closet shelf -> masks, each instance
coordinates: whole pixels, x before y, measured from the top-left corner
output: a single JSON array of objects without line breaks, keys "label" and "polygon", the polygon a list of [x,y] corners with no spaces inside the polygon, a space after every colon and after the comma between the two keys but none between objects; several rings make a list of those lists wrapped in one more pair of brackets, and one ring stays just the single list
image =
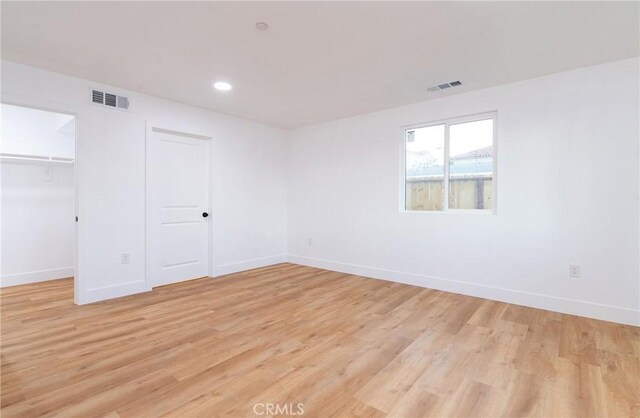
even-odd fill
[{"label": "closet shelf", "polygon": [[15,154],[7,153],[0,153],[0,159],[4,160],[27,161],[39,162],[52,163],[74,163],[75,159],[74,158],[58,157],[47,156],[33,155]]}]

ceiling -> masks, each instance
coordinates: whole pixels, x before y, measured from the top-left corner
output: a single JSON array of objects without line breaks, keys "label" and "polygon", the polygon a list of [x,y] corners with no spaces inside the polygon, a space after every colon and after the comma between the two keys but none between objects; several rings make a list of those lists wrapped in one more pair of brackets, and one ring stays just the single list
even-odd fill
[{"label": "ceiling", "polygon": [[[2,58],[165,98],[284,128],[297,127],[567,70],[639,55],[639,2],[208,2],[2,2]],[[436,83],[463,79],[462,87],[431,93],[426,88]],[[210,86],[219,79],[234,84],[231,92],[218,92]],[[269,31],[257,31],[255,22],[268,22]]]}]

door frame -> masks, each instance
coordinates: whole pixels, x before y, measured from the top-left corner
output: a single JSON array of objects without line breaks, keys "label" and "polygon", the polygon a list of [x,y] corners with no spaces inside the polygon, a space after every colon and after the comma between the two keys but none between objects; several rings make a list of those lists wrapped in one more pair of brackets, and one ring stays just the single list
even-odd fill
[{"label": "door frame", "polygon": [[80,112],[79,107],[56,102],[45,101],[28,97],[3,93],[0,99],[0,103],[15,106],[31,109],[69,115],[74,117],[74,161],[73,168],[74,190],[74,207],[75,215],[77,219],[74,223],[75,228],[74,233],[74,257],[73,270],[74,292],[74,304],[81,305],[81,288],[80,284],[81,278],[79,244],[81,233],[81,224],[84,223],[84,217],[80,214],[82,206],[81,205],[79,182],[80,171],[79,160],[79,150],[80,126],[78,121]]},{"label": "door frame", "polygon": [[153,133],[157,132],[182,136],[195,139],[203,140],[209,142],[209,161],[208,174],[209,178],[208,203],[209,219],[207,231],[208,232],[207,271],[208,276],[212,278],[213,266],[213,260],[212,251],[213,245],[214,219],[215,211],[213,205],[213,136],[194,132],[181,127],[169,127],[165,122],[156,124],[154,121],[146,120],[145,133],[145,280],[147,289],[152,290],[154,286],[150,276],[150,248],[149,244],[151,240],[151,207],[149,185],[150,172],[149,155],[149,151],[153,137]]}]

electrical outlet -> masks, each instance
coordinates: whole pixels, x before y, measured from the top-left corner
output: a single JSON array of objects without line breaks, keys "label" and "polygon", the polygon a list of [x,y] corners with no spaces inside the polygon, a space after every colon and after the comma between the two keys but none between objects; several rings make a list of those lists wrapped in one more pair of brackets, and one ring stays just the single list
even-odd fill
[{"label": "electrical outlet", "polygon": [[580,265],[576,264],[570,264],[569,267],[569,276],[572,277],[576,278],[580,277]]},{"label": "electrical outlet", "polygon": [[122,253],[121,256],[121,264],[129,264],[130,260],[130,253]]}]

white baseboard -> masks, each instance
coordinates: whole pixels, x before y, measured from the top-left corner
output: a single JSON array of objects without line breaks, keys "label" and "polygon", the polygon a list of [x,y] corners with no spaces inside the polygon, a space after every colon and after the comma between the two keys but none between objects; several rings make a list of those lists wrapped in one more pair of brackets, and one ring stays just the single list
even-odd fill
[{"label": "white baseboard", "polygon": [[280,254],[280,255],[251,259],[233,263],[218,265],[215,269],[213,276],[214,277],[235,273],[243,271],[272,265],[287,262],[288,258],[285,254]]},{"label": "white baseboard", "polygon": [[[146,292],[151,290],[146,281],[135,281],[109,286],[89,289],[82,291],[77,300],[77,304],[87,304],[115,298],[127,296],[139,293]],[[275,256],[246,260],[239,262],[221,265],[216,267],[214,277],[243,271],[266,266],[282,263],[288,261],[285,254]]]},{"label": "white baseboard", "polygon": [[134,281],[108,286],[88,289],[83,291],[81,290],[79,295],[77,295],[77,302],[79,305],[97,302],[101,301],[135,294],[150,291],[151,289],[147,284],[146,280]]},{"label": "white baseboard", "polygon": [[402,283],[493,300],[552,311],[597,319],[630,325],[640,326],[640,310],[594,303],[561,297],[490,286],[469,282],[430,277],[423,275],[344,263],[304,256],[289,255],[288,260],[292,263],[384,280]]},{"label": "white baseboard", "polygon": [[74,267],[61,267],[63,268],[58,268],[14,274],[3,276],[0,280],[0,287],[5,287],[39,282],[64,278],[73,277],[74,275]]},{"label": "white baseboard", "polygon": [[[543,294],[478,284],[476,283],[431,277],[424,275],[357,265],[304,256],[282,254],[220,265],[215,268],[214,277],[272,265],[287,262],[367,277],[396,282],[494,300],[558,312],[636,326],[640,326],[640,310],[596,303]],[[142,280],[80,291],[77,300],[80,305],[149,291],[146,281]],[[73,267],[62,268],[8,275],[0,279],[0,287],[12,286],[70,277],[74,275]]]}]

